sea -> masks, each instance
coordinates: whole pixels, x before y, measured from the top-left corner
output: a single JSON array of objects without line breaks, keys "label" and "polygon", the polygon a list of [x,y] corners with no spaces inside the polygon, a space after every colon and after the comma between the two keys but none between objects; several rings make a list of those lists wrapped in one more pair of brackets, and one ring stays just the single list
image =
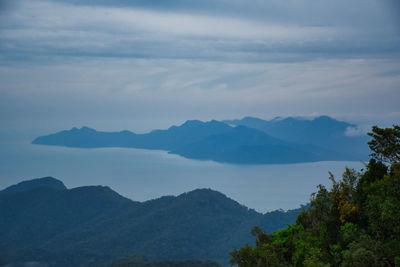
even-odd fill
[{"label": "sea", "polygon": [[69,188],[92,185],[101,185],[109,187],[123,196],[136,201],[145,201],[168,195],[178,195],[199,188],[209,188],[220,192],[243,205],[262,213],[279,209],[287,210],[297,208],[309,202],[311,194],[317,190],[317,185],[322,184],[330,188],[329,171],[339,179],[346,167],[353,168],[359,170],[364,166],[362,162],[329,161],[297,164],[247,165],[224,164],[211,161],[202,161],[188,159],[162,151],[138,149],[118,148],[106,148],[84,149],[37,145],[33,145],[30,138],[12,138],[8,135],[1,138],[0,147],[0,190],[24,180],[49,176],[59,179]]}]

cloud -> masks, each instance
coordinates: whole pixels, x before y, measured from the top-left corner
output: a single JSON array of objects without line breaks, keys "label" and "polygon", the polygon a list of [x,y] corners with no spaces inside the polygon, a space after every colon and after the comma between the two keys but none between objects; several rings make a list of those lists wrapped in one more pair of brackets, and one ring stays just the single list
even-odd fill
[{"label": "cloud", "polygon": [[345,133],[346,136],[363,136],[367,133],[369,129],[362,129],[358,127],[347,127]]},{"label": "cloud", "polygon": [[165,59],[84,58],[85,59],[71,59],[45,65],[41,63],[31,63],[25,66],[1,66],[0,71],[2,97],[0,101],[0,117],[3,121],[24,119],[35,124],[38,117],[44,124],[66,128],[79,125],[86,125],[109,130],[127,128],[134,131],[149,130],[157,127],[164,128],[172,124],[180,123],[187,119],[226,119],[248,115],[270,118],[279,115],[283,116],[300,115],[318,115],[327,114],[340,118],[356,120],[361,116],[366,116],[373,120],[385,121],[387,115],[398,110],[400,76],[382,76],[380,71],[400,68],[399,63],[392,60],[324,60],[304,62],[274,63],[243,63]]},{"label": "cloud", "polygon": [[[272,16],[268,19],[258,17],[240,16],[236,13],[228,12],[216,14],[200,13],[195,11],[144,9],[143,6],[113,7],[98,5],[75,5],[66,3],[39,1],[21,1],[19,7],[3,15],[0,39],[0,49],[4,57],[11,59],[23,55],[28,59],[37,56],[85,56],[161,58],[193,58],[209,60],[251,61],[302,60],[324,57],[371,55],[398,52],[399,42],[388,27],[382,27],[382,23],[357,22],[353,17],[352,23],[344,23],[349,14],[334,21],[329,14],[325,22],[321,17],[306,20],[303,13],[308,5],[301,1],[302,5],[296,2],[295,6],[301,7],[296,13],[286,4],[279,4],[275,1],[266,1],[280,16]],[[235,1],[231,6],[242,7],[246,12],[242,1]],[[223,1],[215,1],[221,5],[228,5]],[[333,5],[333,11],[338,6]],[[319,9],[326,11],[320,5]],[[256,6],[261,4],[256,1]]]},{"label": "cloud", "polygon": [[306,1],[256,0],[251,3],[243,0],[167,1],[117,1],[93,0],[33,1],[21,0],[0,14],[0,120],[5,121],[22,121],[34,124],[39,120],[50,127],[66,128],[78,125],[87,125],[107,129],[124,128],[149,130],[158,127],[163,128],[187,119],[225,119],[250,115],[268,118],[277,116],[330,114],[339,118],[356,120],[364,117],[392,121],[399,117],[398,101],[400,40],[391,21],[387,18],[384,6],[375,0],[333,1]]}]

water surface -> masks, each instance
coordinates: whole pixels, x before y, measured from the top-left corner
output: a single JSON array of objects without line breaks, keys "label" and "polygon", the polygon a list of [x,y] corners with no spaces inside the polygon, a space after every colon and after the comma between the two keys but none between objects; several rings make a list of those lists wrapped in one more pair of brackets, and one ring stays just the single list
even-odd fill
[{"label": "water surface", "polygon": [[156,151],[136,149],[111,148],[97,149],[83,149],[33,145],[26,141],[4,142],[0,143],[0,189],[23,180],[47,176],[52,176],[63,181],[68,188],[87,185],[106,185],[124,196],[137,201],[143,201],[166,195],[177,195],[198,188],[210,188],[221,192],[242,204],[261,212],[269,211],[281,208],[286,209],[296,208],[309,201],[310,194],[315,191],[317,184],[330,185],[328,171],[333,172],[336,176],[340,176],[346,166],[358,169],[362,167],[361,162],[324,162],[293,164],[265,165],[236,165],[186,159],[176,155],[171,155],[164,151]]}]

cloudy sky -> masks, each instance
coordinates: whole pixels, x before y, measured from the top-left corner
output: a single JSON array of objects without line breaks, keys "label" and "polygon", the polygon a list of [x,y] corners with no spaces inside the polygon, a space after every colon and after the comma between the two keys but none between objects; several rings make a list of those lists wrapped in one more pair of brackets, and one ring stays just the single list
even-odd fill
[{"label": "cloudy sky", "polygon": [[30,129],[56,130],[85,125],[104,130],[118,130],[125,129],[141,132],[180,123],[188,119],[228,119],[246,116],[255,116],[268,119],[277,116],[308,116],[327,115],[362,124],[378,123],[387,124],[400,122],[400,5],[394,0],[172,0],[34,0],[0,0],[0,119],[3,127]]}]

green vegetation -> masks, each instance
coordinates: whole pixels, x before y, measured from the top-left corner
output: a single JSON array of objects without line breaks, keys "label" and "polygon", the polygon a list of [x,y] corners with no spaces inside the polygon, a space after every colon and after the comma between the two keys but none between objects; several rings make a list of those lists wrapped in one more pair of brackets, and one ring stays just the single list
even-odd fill
[{"label": "green vegetation", "polygon": [[321,185],[318,186],[318,191],[312,195],[310,208],[301,212],[294,225],[290,225],[285,229],[269,234],[257,227],[253,228],[252,233],[256,238],[254,246],[246,245],[239,249],[231,252],[231,264],[236,264],[241,267],[270,266],[377,266],[400,266],[400,139],[400,126],[382,129],[375,126],[369,135],[373,138],[368,144],[373,152],[371,160],[366,165],[366,169],[359,172],[346,168],[340,181],[336,181],[331,173],[332,186],[330,190]]},{"label": "green vegetation", "polygon": [[287,223],[294,223],[301,209],[286,211],[276,211],[262,214],[243,206],[219,192],[208,189],[198,189],[175,197],[169,196],[144,202],[135,202],[121,196],[109,188],[101,186],[90,186],[68,189],[59,181],[53,178],[44,178],[21,182],[0,192],[0,266],[28,262],[37,262],[53,266],[94,266],[108,263],[129,255],[145,255],[151,259],[145,266],[180,266],[178,265],[166,265],[165,260],[181,260],[173,264],[183,264],[184,259],[187,266],[196,266],[194,261],[189,265],[188,259],[210,259],[225,263],[229,262],[229,253],[232,249],[252,240],[249,230],[254,225],[273,231],[283,229]]}]

